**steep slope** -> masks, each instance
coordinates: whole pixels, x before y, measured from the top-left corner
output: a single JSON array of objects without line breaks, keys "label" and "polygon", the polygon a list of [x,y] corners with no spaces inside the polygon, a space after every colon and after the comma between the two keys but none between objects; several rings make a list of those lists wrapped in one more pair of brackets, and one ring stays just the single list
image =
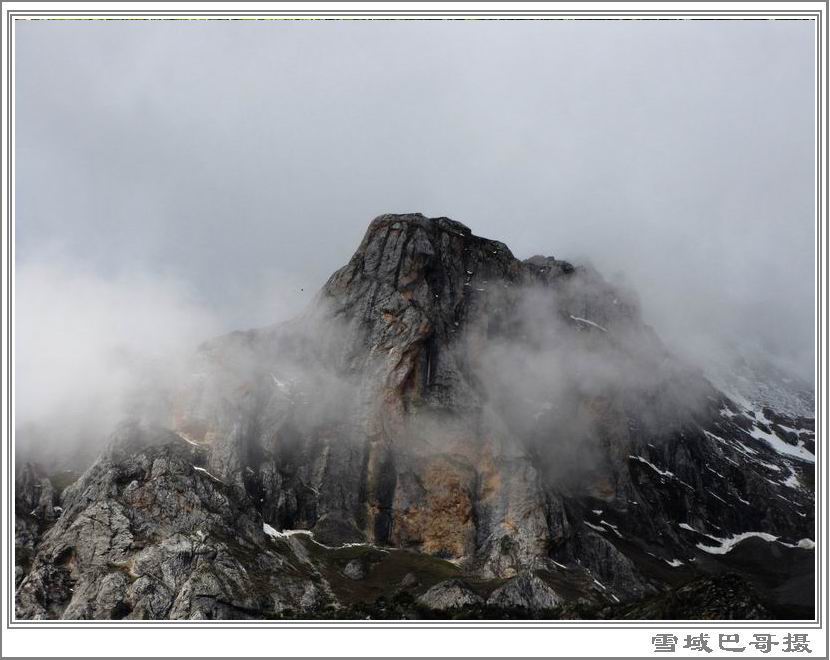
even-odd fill
[{"label": "steep slope", "polygon": [[[421,607],[450,603],[477,611],[483,602],[514,612],[548,611],[575,603],[611,604],[647,598],[703,574],[738,572],[776,613],[809,613],[813,598],[800,586],[812,568],[814,436],[810,421],[732,399],[713,387],[700,372],[675,360],[642,320],[634,297],[609,285],[596,272],[546,256],[518,261],[504,244],[475,236],[460,222],[416,215],[384,215],[373,221],[351,261],[330,278],[307,313],[291,323],[222,337],[201,347],[193,378],[177,399],[169,430],[129,426],[130,443],[119,440],[61,499],[63,512],[39,542],[18,592],[18,616],[109,617],[278,616],[287,609],[310,613],[401,593],[398,582],[411,572]],[[146,596],[141,565],[169,565],[154,582],[165,596]],[[372,582],[383,574],[394,590]],[[789,557],[788,570],[769,567]]]}]

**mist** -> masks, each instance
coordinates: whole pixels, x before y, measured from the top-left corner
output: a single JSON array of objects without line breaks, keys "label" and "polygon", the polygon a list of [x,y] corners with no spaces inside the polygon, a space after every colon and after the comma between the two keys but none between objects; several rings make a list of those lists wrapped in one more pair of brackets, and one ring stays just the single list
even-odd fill
[{"label": "mist", "polygon": [[541,253],[596,267],[608,280],[637,292],[645,319],[674,351],[702,367],[724,365],[738,352],[758,355],[812,383],[814,315],[814,24],[807,21],[690,21],[64,22],[28,21],[16,25],[16,423],[19,430],[40,424],[55,443],[101,434],[112,420],[136,410],[153,411],[160,404],[143,394],[145,384],[176,382],[184,359],[203,341],[231,330],[263,326],[290,318],[305,309],[331,272],[348,260],[371,218],[383,212],[416,211],[463,221],[477,234],[504,241],[519,258]]},{"label": "mist", "polygon": [[36,439],[42,454],[57,453],[65,456],[84,444],[98,447],[119,420],[128,415],[155,421],[165,416],[168,396],[187,372],[187,364],[198,342],[216,333],[221,326],[206,308],[193,299],[181,282],[138,273],[120,273],[111,278],[102,278],[80,263],[53,253],[48,260],[30,260],[16,270],[16,426],[21,433],[23,452]]}]

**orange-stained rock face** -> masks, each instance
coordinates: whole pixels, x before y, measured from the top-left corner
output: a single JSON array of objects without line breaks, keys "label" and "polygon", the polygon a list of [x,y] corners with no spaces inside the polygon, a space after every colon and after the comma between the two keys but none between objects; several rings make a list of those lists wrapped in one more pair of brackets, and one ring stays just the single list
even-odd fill
[{"label": "orange-stained rock face", "polygon": [[448,558],[460,559],[474,554],[476,529],[473,518],[473,507],[476,485],[476,474],[472,467],[449,456],[435,456],[424,461],[417,473],[407,474],[409,483],[399,489],[393,504],[393,531],[391,539],[395,545],[403,547],[417,547],[420,551]]}]

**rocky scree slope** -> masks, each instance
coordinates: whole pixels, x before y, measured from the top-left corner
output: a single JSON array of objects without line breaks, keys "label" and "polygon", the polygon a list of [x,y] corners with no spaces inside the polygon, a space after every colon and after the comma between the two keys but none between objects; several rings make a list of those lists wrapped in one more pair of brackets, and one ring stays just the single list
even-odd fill
[{"label": "rocky scree slope", "polygon": [[740,581],[756,600],[744,607],[745,616],[811,616],[814,436],[811,418],[795,418],[724,395],[696,370],[673,358],[642,319],[634,296],[610,285],[591,269],[544,256],[518,261],[504,244],[479,237],[454,220],[411,214],[376,217],[350,262],[331,276],[308,311],[290,323],[224,336],[200,347],[190,381],[177,398],[165,427],[128,421],[115,432],[110,447],[79,480],[58,494],[33,466],[19,471],[17,513],[17,616],[23,618],[262,618],[286,616],[342,616],[367,603],[382,603],[370,616],[417,616],[436,609],[475,616],[501,611],[514,616],[576,616],[574,608],[611,616],[660,611],[659,605],[618,610],[629,603],[665,603],[666,593],[695,579],[717,582],[691,593],[721,593],[717,580]]}]

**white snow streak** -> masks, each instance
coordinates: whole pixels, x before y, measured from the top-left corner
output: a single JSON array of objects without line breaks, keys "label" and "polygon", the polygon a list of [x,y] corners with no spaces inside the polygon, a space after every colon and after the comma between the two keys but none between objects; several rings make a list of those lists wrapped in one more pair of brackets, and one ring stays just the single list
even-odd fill
[{"label": "white snow streak", "polygon": [[313,539],[313,534],[308,530],[290,530],[278,531],[267,523],[263,523],[263,532],[274,539],[286,539],[292,536],[299,535],[304,535]]},{"label": "white snow streak", "polygon": [[779,537],[765,532],[745,532],[726,538],[721,538],[709,537],[718,542],[719,546],[708,546],[700,543],[696,546],[701,550],[713,554],[726,554],[732,550],[736,545],[746,539],[754,537],[760,538],[768,542],[776,542],[790,548],[814,549],[815,545],[811,539],[806,538],[801,540],[796,544],[787,543],[779,540]]},{"label": "white snow streak", "polygon": [[200,447],[202,446],[198,443],[190,439],[184,434],[180,432],[176,432],[176,435],[182,440],[193,446]]},{"label": "white snow streak", "polygon": [[803,461],[815,463],[815,456],[804,447],[803,442],[799,442],[799,446],[793,446],[787,443],[774,434],[766,432],[756,426],[755,425],[749,435],[755,439],[766,441],[771,447],[775,451],[780,454],[797,458]]},{"label": "white snow streak", "polygon": [[224,483],[223,481],[205,469],[201,467],[193,466],[194,470],[201,472],[205,474],[212,479],[219,483]]},{"label": "white snow streak", "polygon": [[619,538],[624,538],[617,528],[617,526],[603,520],[601,520],[599,524],[604,525],[611,529]]},{"label": "white snow streak", "polygon": [[572,315],[569,315],[572,320],[590,325],[602,331],[608,333],[607,329],[596,323],[587,319],[586,319]]},{"label": "white snow streak", "polygon": [[674,473],[666,470],[662,470],[644,458],[640,456],[633,455],[629,455],[629,458],[637,460],[647,465],[660,475],[672,478],[676,478],[675,477]]}]

